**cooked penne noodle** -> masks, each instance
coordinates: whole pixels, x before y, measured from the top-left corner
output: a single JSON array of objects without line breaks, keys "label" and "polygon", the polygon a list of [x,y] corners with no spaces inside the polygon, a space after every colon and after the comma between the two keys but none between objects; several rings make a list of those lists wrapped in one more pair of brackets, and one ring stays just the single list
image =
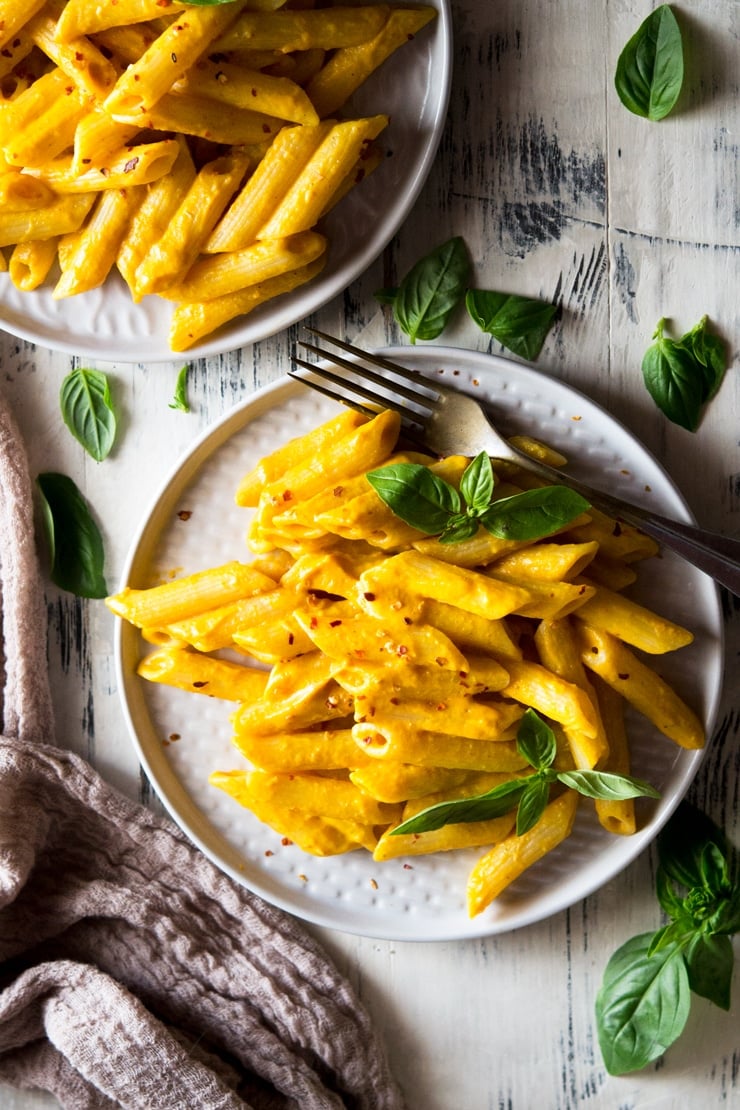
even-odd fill
[{"label": "cooked penne noodle", "polygon": [[150,654],[141,661],[137,669],[138,674],[150,681],[169,685],[188,691],[235,702],[252,701],[263,693],[267,680],[267,675],[261,671],[180,648],[167,647]]},{"label": "cooked penne noodle", "polygon": [[512,882],[566,839],[571,833],[578,805],[579,797],[575,792],[568,791],[547,805],[542,817],[532,829],[520,836],[510,834],[481,857],[474,866],[468,879],[467,894],[468,910],[470,917],[478,915]]},{"label": "cooked penne noodle", "polygon": [[84,228],[67,236],[59,246],[60,261],[64,253],[61,276],[56,285],[52,295],[55,300],[95,288],[103,283],[115,263],[123,237],[132,215],[143,198],[144,186],[135,186],[123,189],[108,189],[102,192]]},{"label": "cooked penne noodle", "polygon": [[[592,684],[609,745],[609,751],[602,769],[609,772],[624,775],[631,774],[631,764],[624,712],[624,699],[610,686],[594,675]],[[634,799],[596,799],[594,803],[598,818],[603,827],[611,833],[622,835],[633,835],[637,828]]]},{"label": "cooked penne noodle", "polygon": [[55,237],[50,239],[16,244],[12,251],[8,264],[8,270],[11,280],[16,287],[24,291],[29,291],[37,288],[44,282],[57,258],[57,251],[58,241]]},{"label": "cooked penne noodle", "polygon": [[648,719],[664,734],[684,748],[695,749],[703,747],[705,742],[704,728],[696,715],[679,696],[657,673],[647,666],[617,638],[602,630],[590,627],[578,620],[577,625],[583,664],[597,674]]}]

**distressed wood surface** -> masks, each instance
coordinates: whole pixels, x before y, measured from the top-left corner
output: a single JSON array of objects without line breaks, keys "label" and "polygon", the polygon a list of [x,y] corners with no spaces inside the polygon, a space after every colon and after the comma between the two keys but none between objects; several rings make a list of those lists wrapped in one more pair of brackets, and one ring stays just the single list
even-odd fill
[{"label": "distressed wood surface", "polygon": [[[737,368],[740,208],[738,184],[738,58],[740,7],[735,0],[700,0],[676,7],[687,41],[686,83],[677,112],[657,125],[631,115],[618,103],[611,81],[619,51],[653,5],[635,0],[454,0],[455,72],[449,118],[432,173],[403,229],[365,275],[313,317],[313,324],[375,346],[403,339],[372,291],[394,282],[425,249],[455,233],[466,237],[478,285],[557,300],[563,310],[536,367],[581,390],[626,424],[667,467],[702,526],[740,535],[740,428]],[[624,940],[661,923],[653,891],[654,855],[649,851],[597,893],[545,922],[500,937],[462,943],[390,943],[313,929],[348,975],[375,1017],[411,1110],[563,1110],[576,1106],[662,1110],[740,1105],[739,983],[729,1015],[696,998],[684,1037],[655,1066],[621,1079],[607,1076],[596,1043],[592,1004],[608,957]],[[109,371],[124,424],[115,454],[101,466],[83,457],[60,422],[58,386],[76,360],[2,335],[2,380],[29,444],[32,469],[65,471],[78,482],[103,524],[110,582],[116,582],[143,503],[199,432],[253,389],[285,373],[297,328],[266,342],[193,365],[189,391],[194,411],[188,417],[169,409],[177,366],[97,365]],[[91,760],[110,781],[129,795],[157,805],[136,764],[120,711],[112,657],[112,619],[101,604],[82,602],[48,589],[50,657],[60,740]],[[673,426],[659,414],[641,384],[640,363],[658,318],[666,315],[683,332],[706,313],[727,342],[732,367],[695,436]],[[690,796],[739,840],[740,600],[725,594],[727,660],[725,688],[715,736]],[[449,345],[501,352],[460,315],[442,338]],[[0,1107],[13,1110],[55,1105],[46,1095],[0,1088]]]}]

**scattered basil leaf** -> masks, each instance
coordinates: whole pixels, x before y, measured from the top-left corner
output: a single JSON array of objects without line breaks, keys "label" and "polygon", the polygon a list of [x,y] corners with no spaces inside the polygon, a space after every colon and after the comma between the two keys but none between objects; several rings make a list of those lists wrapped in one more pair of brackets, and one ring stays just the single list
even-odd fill
[{"label": "scattered basil leaf", "polygon": [[466,295],[466,307],[471,318],[483,332],[490,334],[507,349],[527,360],[534,361],[540,353],[557,312],[557,306],[551,303],[516,295],[484,290],[470,289]]},{"label": "scattered basil leaf", "polygon": [[685,955],[690,987],[693,993],[706,998],[722,1009],[729,1010],[731,1003],[731,985],[734,963],[734,954],[731,938],[725,935],[697,933],[691,939],[687,947]]},{"label": "scattered basil leaf", "polygon": [[190,407],[187,396],[187,378],[189,370],[189,365],[185,363],[178,373],[176,381],[174,394],[172,402],[170,402],[169,407],[186,413],[190,413]]},{"label": "scattered basil leaf", "polygon": [[659,792],[647,782],[629,776],[594,770],[573,770],[558,774],[559,781],[587,797],[609,800],[623,800],[643,796],[660,798]]},{"label": "scattered basil leaf", "polygon": [[716,393],[723,376],[726,365],[724,346],[720,338],[707,333],[707,317],[704,316],[695,327],[677,341],[664,335],[665,319],[659,321],[653,336],[654,342],[645,353],[642,364],[643,378],[647,389],[656,404],[671,421],[693,432],[698,428],[703,407]]},{"label": "scattered basil leaf", "polygon": [[520,753],[535,769],[539,771],[551,766],[557,754],[557,743],[554,731],[546,723],[534,709],[527,708],[520,722],[517,732],[517,748]]},{"label": "scattered basil leaf", "polygon": [[72,434],[89,454],[99,462],[107,457],[114,443],[117,423],[107,376],[101,371],[84,368],[75,368],[63,379],[60,391],[60,406],[63,419]]},{"label": "scattered basil leaf", "polygon": [[670,920],[652,934],[644,934],[623,945],[608,963],[596,1002],[597,1031],[607,1069],[615,1075],[639,1069],[656,1058],[681,1034],[685,1024],[692,991],[728,1011],[734,958],[730,936],[740,930],[740,855],[708,817],[684,802],[658,837],[659,864],[656,879],[658,901]]},{"label": "scattered basil leaf", "polygon": [[459,513],[461,505],[459,495],[453,486],[437,476],[426,466],[410,463],[399,463],[377,469],[367,473],[366,477],[371,486],[398,517],[411,526],[428,534],[435,534],[443,531],[451,514]]},{"label": "scattered basil leaf", "polygon": [[610,1074],[619,1075],[638,1070],[657,1058],[681,1035],[688,1017],[690,1004],[690,989],[687,969],[679,946],[673,943],[648,956],[652,934],[647,933],[634,937],[616,951],[607,964],[602,984],[596,999],[596,1010],[598,1039],[605,1065]]},{"label": "scattered basil leaf", "polygon": [[413,344],[418,340],[432,340],[442,332],[454,310],[463,298],[467,285],[470,267],[467,251],[462,237],[453,237],[419,260],[402,280],[393,301],[393,310],[396,321]]},{"label": "scattered basil leaf", "polygon": [[480,522],[490,533],[499,538],[513,540],[529,540],[544,537],[560,530],[588,509],[589,503],[575,491],[562,486],[550,486],[529,490],[495,501],[480,517]]},{"label": "scattered basil leaf", "polygon": [[660,120],[669,114],[678,100],[684,77],[683,46],[680,28],[670,5],[661,4],[649,15],[630,39],[619,56],[615,76],[615,87],[621,101],[631,112],[654,121]]},{"label": "scattered basil leaf", "polygon": [[62,474],[49,472],[38,475],[36,483],[42,498],[44,524],[47,530],[51,560],[50,579],[60,588],[81,597],[100,598],[107,596],[107,588],[104,576],[104,551],[102,537],[86,502],[72,479]]}]

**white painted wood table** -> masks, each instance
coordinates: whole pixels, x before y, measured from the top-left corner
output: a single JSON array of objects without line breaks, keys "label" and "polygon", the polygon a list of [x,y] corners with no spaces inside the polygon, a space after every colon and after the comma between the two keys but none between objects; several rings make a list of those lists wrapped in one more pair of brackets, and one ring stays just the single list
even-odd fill
[{"label": "white painted wood table", "polygon": [[[702,525],[730,535],[740,535],[740,406],[738,368],[740,261],[740,195],[738,179],[740,5],[734,0],[700,0],[676,7],[686,36],[686,82],[679,106],[667,120],[653,124],[628,113],[614,95],[613,74],[619,51],[652,6],[635,0],[454,0],[455,69],[449,118],[430,178],[400,233],[365,274],[312,318],[315,325],[377,347],[402,340],[392,321],[372,297],[376,288],[391,284],[427,249],[456,233],[466,238],[480,286],[554,299],[563,310],[536,368],[583,391],[629,427],[664,464]],[[593,1017],[594,998],[608,957],[624,940],[661,923],[653,891],[654,855],[649,851],[597,893],[546,921],[490,939],[422,944],[379,941],[313,927],[373,1013],[411,1110],[560,1110],[575,1106],[664,1109],[740,1105],[740,982],[729,1015],[696,998],[685,1034],[657,1065],[624,1078],[609,1078],[600,1059]],[[57,401],[61,379],[79,360],[1,335],[2,381],[29,444],[32,471],[56,470],[73,476],[103,524],[109,582],[117,581],[144,503],[198,433],[257,387],[286,373],[297,330],[293,328],[254,346],[192,364],[189,416],[168,408],[180,359],[161,365],[97,364],[109,372],[124,424],[114,455],[99,466],[85,457],[62,424]],[[138,767],[121,714],[113,663],[113,619],[101,603],[84,602],[48,587],[49,648],[60,740],[87,757],[117,788],[157,806]],[[705,313],[728,344],[731,366],[696,435],[672,425],[657,411],[641,383],[640,364],[658,318],[666,315],[684,331]],[[723,596],[727,633],[725,690],[713,740],[690,796],[738,840],[740,599]],[[446,344],[500,352],[461,315],[442,338]],[[48,1096],[0,1088],[0,1107],[15,1110],[51,1105]]]}]

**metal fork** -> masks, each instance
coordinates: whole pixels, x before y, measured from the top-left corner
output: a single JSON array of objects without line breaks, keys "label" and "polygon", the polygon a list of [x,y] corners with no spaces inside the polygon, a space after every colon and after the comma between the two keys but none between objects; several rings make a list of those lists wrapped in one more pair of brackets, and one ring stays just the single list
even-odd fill
[{"label": "metal fork", "polygon": [[309,333],[353,355],[352,361],[322,348],[315,343],[300,341],[302,346],[332,364],[337,370],[293,356],[295,363],[320,378],[324,385],[293,370],[289,375],[325,395],[372,417],[382,408],[398,411],[406,437],[438,455],[459,454],[473,456],[485,450],[493,459],[511,461],[549,482],[566,486],[580,493],[596,508],[639,529],[692,564],[740,597],[740,541],[669,519],[591,487],[519,451],[500,434],[478,401],[466,394],[443,385],[380,355],[370,353],[316,329],[308,328]]}]

